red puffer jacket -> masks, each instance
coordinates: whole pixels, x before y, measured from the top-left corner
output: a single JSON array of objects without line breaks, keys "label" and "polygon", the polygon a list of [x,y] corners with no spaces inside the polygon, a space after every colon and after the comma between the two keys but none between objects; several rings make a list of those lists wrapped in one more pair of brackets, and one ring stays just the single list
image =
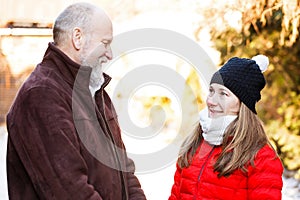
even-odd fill
[{"label": "red puffer jacket", "polygon": [[216,159],[216,155],[221,152],[221,147],[213,147],[204,141],[203,144],[198,148],[190,166],[182,169],[177,164],[177,169],[174,178],[174,183],[169,200],[210,200],[214,199],[223,200],[281,200],[282,178],[283,168],[280,160],[276,155],[270,146],[266,145],[257,153],[255,160],[255,167],[248,167],[248,173],[244,174],[241,170],[237,170],[228,177],[217,178],[217,173],[213,169],[214,160]]}]

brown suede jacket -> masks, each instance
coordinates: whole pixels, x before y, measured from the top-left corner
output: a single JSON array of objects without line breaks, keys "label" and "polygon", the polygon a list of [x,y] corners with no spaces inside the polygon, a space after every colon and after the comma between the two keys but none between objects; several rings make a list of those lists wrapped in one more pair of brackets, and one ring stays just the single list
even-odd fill
[{"label": "brown suede jacket", "polygon": [[146,199],[137,177],[134,174],[134,162],[128,158],[122,141],[116,113],[110,98],[104,89],[111,79],[105,74],[105,81],[100,90],[97,91],[93,99],[88,88],[91,67],[81,67],[69,58],[53,44],[50,43],[42,61],[35,69],[20,89],[18,94],[7,116],[8,139],[7,158],[7,171],[9,195],[10,199],[57,199],[61,200],[74,199],[135,200],[142,200]]}]

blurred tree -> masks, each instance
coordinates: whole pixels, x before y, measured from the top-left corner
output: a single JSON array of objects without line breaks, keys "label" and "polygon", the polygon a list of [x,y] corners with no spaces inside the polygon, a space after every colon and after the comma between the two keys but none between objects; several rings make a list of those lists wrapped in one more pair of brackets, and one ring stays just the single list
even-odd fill
[{"label": "blurred tree", "polygon": [[[15,77],[12,76],[9,65],[8,61],[6,59],[5,55],[3,54],[1,48],[0,50],[0,125],[1,125],[5,122],[6,114],[10,107],[10,104],[14,97],[16,92],[15,83]],[[0,39],[1,41],[1,37]]]},{"label": "blurred tree", "polygon": [[207,16],[199,24],[198,28],[195,32],[195,37],[198,38],[200,32],[204,29],[209,29],[211,33],[216,49],[221,52],[221,64],[226,60],[233,56],[246,57],[251,57],[257,54],[264,54],[268,56],[270,60],[269,70],[265,72],[267,83],[267,87],[263,90],[262,99],[258,104],[258,113],[265,123],[266,129],[270,138],[282,159],[284,166],[289,170],[293,170],[298,171],[297,177],[300,178],[300,72],[300,42],[299,37],[300,15],[300,0],[250,0],[246,1],[238,0],[225,1],[211,0],[211,8],[198,8],[198,12]]}]

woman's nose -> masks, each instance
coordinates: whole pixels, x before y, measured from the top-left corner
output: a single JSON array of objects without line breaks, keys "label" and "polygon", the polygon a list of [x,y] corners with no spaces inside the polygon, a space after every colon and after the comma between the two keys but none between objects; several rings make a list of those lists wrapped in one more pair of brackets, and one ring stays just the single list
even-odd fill
[{"label": "woman's nose", "polygon": [[215,106],[217,104],[216,101],[216,95],[212,94],[213,95],[208,96],[206,100],[207,105],[208,107]]}]

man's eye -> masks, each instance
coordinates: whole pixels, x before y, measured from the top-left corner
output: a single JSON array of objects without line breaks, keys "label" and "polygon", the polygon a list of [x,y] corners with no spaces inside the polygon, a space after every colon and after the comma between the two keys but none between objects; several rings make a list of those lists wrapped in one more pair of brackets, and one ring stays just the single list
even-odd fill
[{"label": "man's eye", "polygon": [[107,41],[102,41],[102,42],[106,48],[106,46],[110,43]]}]

